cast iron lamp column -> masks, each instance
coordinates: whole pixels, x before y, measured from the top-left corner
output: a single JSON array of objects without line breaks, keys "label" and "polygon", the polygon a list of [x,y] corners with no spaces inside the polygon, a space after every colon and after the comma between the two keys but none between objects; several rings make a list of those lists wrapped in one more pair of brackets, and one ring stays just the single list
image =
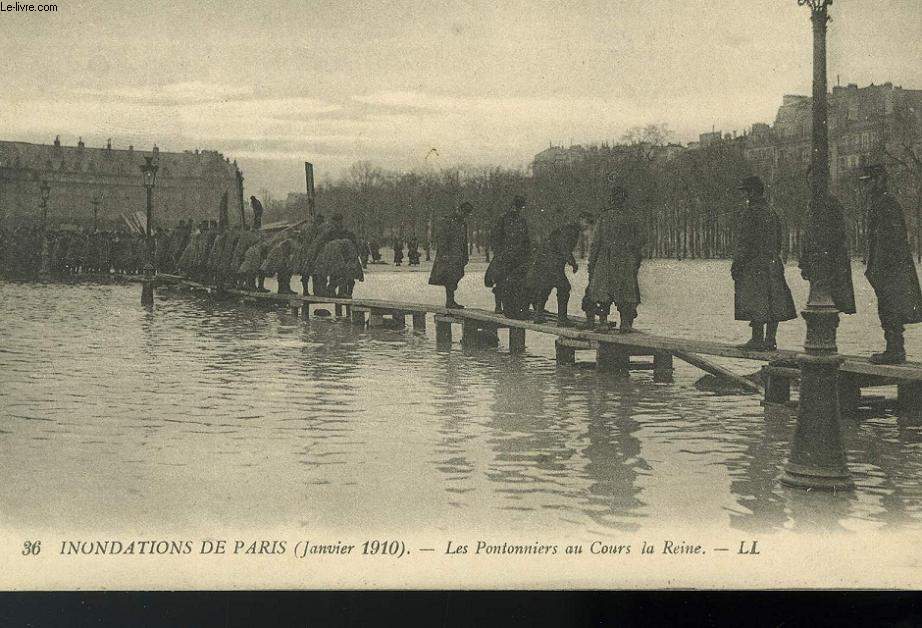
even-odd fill
[{"label": "cast iron lamp column", "polygon": [[40,206],[42,211],[41,228],[42,245],[41,254],[41,262],[40,273],[44,274],[50,272],[50,243],[47,231],[47,219],[48,209],[51,187],[47,180],[42,180],[40,184]]},{"label": "cast iron lamp column", "polygon": [[829,159],[827,111],[826,40],[829,7],[833,0],[798,0],[798,4],[810,8],[813,31],[813,67],[811,196],[807,254],[811,256],[810,289],[807,307],[801,314],[806,321],[805,353],[799,356],[801,379],[799,410],[790,456],[781,479],[788,486],[828,490],[845,490],[854,488],[847,466],[845,451],[840,431],[840,413],[838,399],[838,372],[844,358],[837,354],[836,338],[839,316],[831,292],[831,253],[833,243],[828,241],[829,221],[826,208],[829,181]]},{"label": "cast iron lamp column", "polygon": [[144,305],[153,305],[153,287],[155,270],[153,262],[152,217],[152,191],[155,183],[158,166],[152,161],[152,157],[145,157],[145,164],[140,166],[146,191],[146,262],[143,270],[144,274],[143,278],[141,302]]}]

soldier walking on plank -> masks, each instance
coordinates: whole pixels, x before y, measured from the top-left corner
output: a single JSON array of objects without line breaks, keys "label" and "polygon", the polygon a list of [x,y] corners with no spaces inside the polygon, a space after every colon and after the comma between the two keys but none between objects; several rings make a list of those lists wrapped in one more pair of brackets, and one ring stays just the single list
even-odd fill
[{"label": "soldier walking on plank", "polygon": [[444,286],[446,295],[446,307],[456,309],[464,307],[455,300],[455,293],[458,283],[464,275],[464,269],[469,260],[467,229],[466,219],[474,209],[469,202],[463,202],[453,213],[443,219],[438,226],[436,234],[436,257],[432,267],[428,284]]},{"label": "soldier walking on plank", "polygon": [[866,276],[878,299],[878,312],[886,343],[884,352],[871,355],[870,362],[877,364],[897,364],[905,362],[904,325],[922,322],[922,295],[908,240],[903,210],[900,204],[888,191],[887,170],[880,164],[866,167],[860,178],[868,188],[867,204],[868,244]]},{"label": "soldier walking on plank", "polygon": [[557,314],[558,326],[571,326],[568,315],[568,308],[571,285],[565,274],[565,266],[569,264],[575,274],[579,270],[573,253],[582,233],[592,225],[595,220],[589,213],[581,213],[579,223],[572,222],[561,225],[554,229],[534,255],[529,271],[528,283],[531,294],[535,322],[544,322],[545,306],[552,290],[557,290]]},{"label": "soldier walking on plank", "polygon": [[487,269],[484,279],[485,285],[493,288],[496,313],[504,313],[504,308],[504,293],[509,293],[510,300],[513,293],[522,292],[519,286],[509,284],[525,280],[525,272],[520,272],[529,261],[530,241],[527,223],[523,214],[526,203],[524,196],[514,196],[512,207],[495,223],[491,235],[491,247],[495,253]]},{"label": "soldier walking on plank", "polygon": [[768,204],[764,196],[764,186],[758,175],[744,178],[739,188],[747,195],[747,206],[738,214],[736,247],[730,273],[735,283],[735,320],[749,321],[752,329],[752,338],[740,347],[747,349],[758,350],[775,350],[777,346],[776,335],[779,322],[791,320],[797,317],[792,296],[784,275],[784,266],[780,256],[782,235],[780,218]]},{"label": "soldier walking on plank", "polygon": [[626,206],[627,192],[622,186],[615,186],[611,191],[608,207],[602,211],[594,231],[589,260],[589,285],[587,291],[587,300],[596,305],[600,325],[607,325],[607,317],[612,303],[617,307],[621,320],[621,334],[633,331],[633,323],[637,315],[637,305],[641,302],[638,278],[638,274],[642,259],[644,239],[641,227],[633,213]]}]

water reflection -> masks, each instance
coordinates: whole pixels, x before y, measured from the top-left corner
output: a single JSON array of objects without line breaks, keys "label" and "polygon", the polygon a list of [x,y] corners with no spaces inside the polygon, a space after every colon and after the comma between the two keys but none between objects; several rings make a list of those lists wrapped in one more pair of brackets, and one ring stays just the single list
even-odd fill
[{"label": "water reflection", "polygon": [[[697,372],[678,363],[675,385],[654,385],[646,372],[621,381],[590,369],[555,367],[552,342],[530,333],[527,354],[518,356],[494,349],[435,351],[434,333],[359,328],[313,316],[308,323],[282,308],[242,305],[188,294],[158,293],[154,310],[139,307],[137,286],[0,283],[0,467],[0,525],[128,525],[141,519],[163,527],[215,522],[256,526],[268,520],[348,528],[371,520],[399,529],[416,526],[433,529],[509,527],[610,535],[654,524],[724,525],[756,534],[780,529],[832,531],[922,527],[922,425],[887,414],[845,423],[843,433],[858,491],[847,495],[818,495],[783,489],[776,480],[786,460],[793,423],[790,419],[766,420],[757,396],[713,396],[692,388]],[[669,309],[655,307],[661,292],[654,288],[644,313],[647,326],[671,325],[687,335],[703,320],[691,315],[668,321]],[[424,290],[425,274],[403,274],[375,286],[379,297],[392,298]],[[844,342],[858,347],[863,339],[843,325]],[[694,299],[716,299],[712,293],[697,291]],[[24,485],[44,499],[27,499]]]}]

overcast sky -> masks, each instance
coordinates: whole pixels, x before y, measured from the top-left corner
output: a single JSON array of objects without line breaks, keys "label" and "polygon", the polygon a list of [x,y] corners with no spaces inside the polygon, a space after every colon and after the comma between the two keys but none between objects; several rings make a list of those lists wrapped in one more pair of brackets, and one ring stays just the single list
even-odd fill
[{"label": "overcast sky", "polygon": [[[756,121],[771,121],[784,93],[810,93],[811,35],[808,11],[792,0],[423,1],[203,0],[144,2],[127,1],[21,0],[58,3],[58,13],[0,13],[0,56],[3,68],[0,95],[0,138],[49,143],[57,133],[67,145],[82,136],[88,145],[103,145],[110,136],[115,147],[159,145],[163,151],[213,147],[241,163],[250,193],[266,186],[276,195],[303,188],[303,160],[314,161],[319,181],[339,174],[360,159],[403,170],[456,164],[522,166],[547,145],[617,140],[631,125],[666,122],[683,143],[712,128],[741,131]],[[922,0],[835,0],[830,28],[830,83],[890,82],[922,89]]]}]

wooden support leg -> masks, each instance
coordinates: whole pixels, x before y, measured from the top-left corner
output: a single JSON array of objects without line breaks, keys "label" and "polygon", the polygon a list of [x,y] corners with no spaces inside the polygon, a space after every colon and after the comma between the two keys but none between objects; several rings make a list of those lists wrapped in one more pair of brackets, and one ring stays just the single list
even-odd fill
[{"label": "wooden support leg", "polygon": [[908,418],[922,419],[922,382],[907,382],[898,385],[898,404],[900,416]]},{"label": "wooden support leg", "polygon": [[467,347],[476,347],[480,345],[480,337],[479,333],[480,327],[476,320],[465,319],[462,324],[462,335],[461,344]]},{"label": "wooden support leg", "polygon": [[763,376],[765,384],[765,396],[764,401],[767,403],[783,404],[790,401],[790,378],[777,374],[773,374],[765,367],[763,367]]},{"label": "wooden support leg", "polygon": [[425,331],[426,327],[426,313],[414,313],[412,316],[413,329],[418,330]]},{"label": "wooden support leg", "polygon": [[673,364],[673,355],[668,352],[655,352],[653,362],[654,367],[653,378],[655,383],[671,383],[673,380],[674,365]]},{"label": "wooden support leg", "polygon": [[372,328],[375,328],[384,326],[384,316],[382,312],[375,310],[370,311],[368,326]]},{"label": "wooden support leg", "polygon": [[299,302],[294,300],[291,300],[289,306],[290,304],[290,308],[292,315],[297,316],[299,312]]},{"label": "wooden support leg", "polygon": [[306,320],[310,318],[310,304],[306,302],[303,302],[301,308],[301,314],[302,318]]},{"label": "wooden support leg", "polygon": [[860,389],[856,383],[854,375],[840,371],[838,375],[838,399],[840,414],[843,418],[855,418],[858,414],[858,409],[861,393]]},{"label": "wooden support leg", "polygon": [[526,348],[526,332],[525,328],[509,327],[509,349],[510,353],[517,354],[525,352]]},{"label": "wooden support leg", "polygon": [[405,313],[401,312],[393,312],[392,317],[394,323],[397,328],[406,328],[406,318]]},{"label": "wooden support leg", "polygon": [[436,321],[436,343],[438,348],[450,348],[452,343],[452,332],[451,323],[446,321]]},{"label": "wooden support leg", "polygon": [[361,326],[364,327],[365,323],[365,311],[353,310],[351,312],[351,321],[353,325]]},{"label": "wooden support leg", "polygon": [[335,304],[334,308],[335,312],[335,316],[338,318],[343,316],[343,305],[339,304]]},{"label": "wooden support leg", "polygon": [[564,346],[558,337],[555,343],[556,361],[558,365],[571,365],[575,364],[575,349],[572,347]]},{"label": "wooden support leg", "polygon": [[611,372],[626,376],[629,374],[630,362],[630,354],[626,347],[611,343],[600,343],[597,352],[597,370],[604,372]]}]

